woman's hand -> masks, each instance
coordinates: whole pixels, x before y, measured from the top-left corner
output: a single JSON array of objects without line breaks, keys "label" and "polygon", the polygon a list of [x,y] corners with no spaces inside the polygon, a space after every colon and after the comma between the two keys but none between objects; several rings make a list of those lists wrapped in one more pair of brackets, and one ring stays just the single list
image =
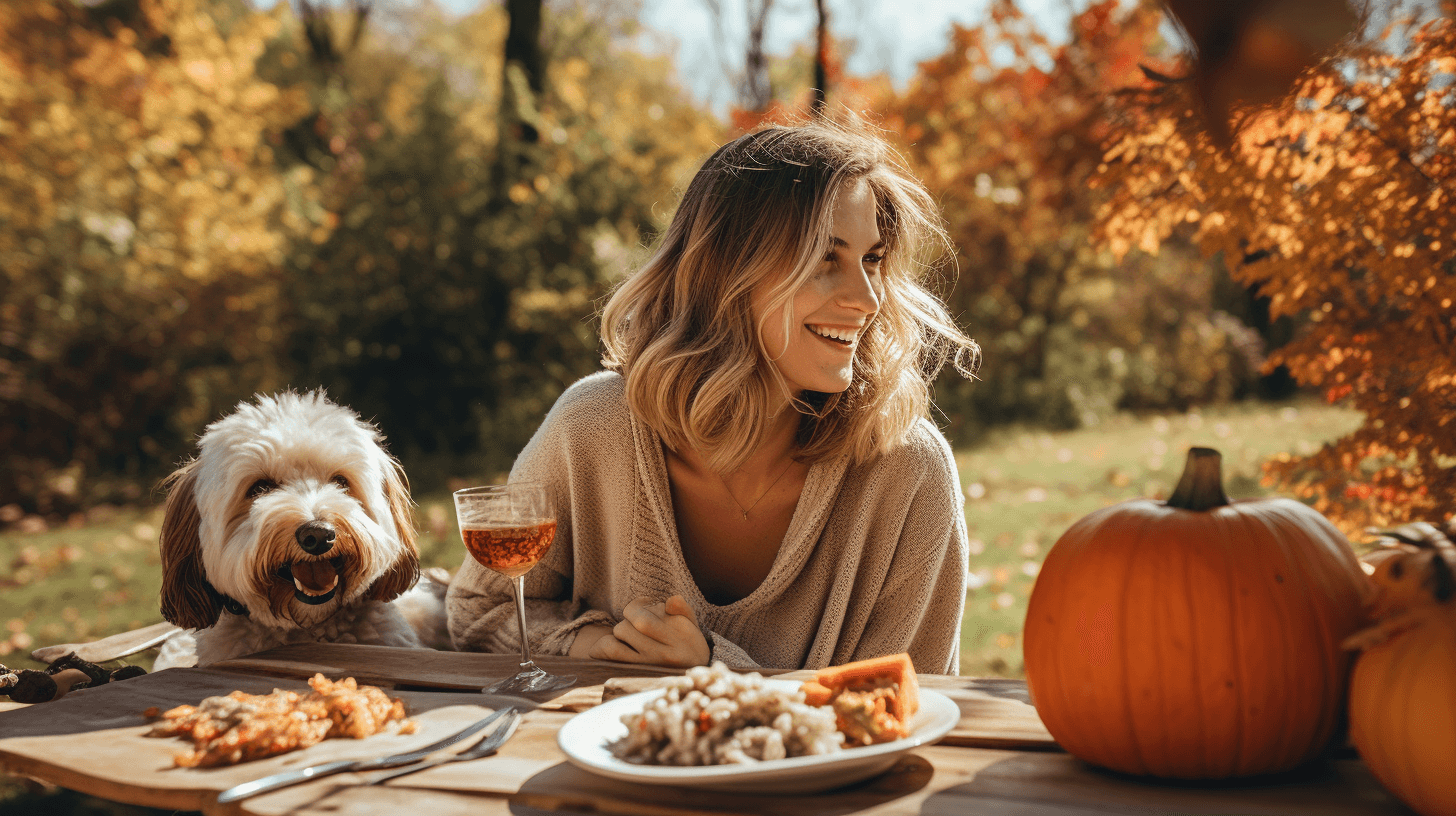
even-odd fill
[{"label": "woman's hand", "polygon": [[591,657],[590,652],[594,645],[603,637],[611,637],[612,627],[602,624],[588,624],[579,630],[568,651],[568,656],[582,658]]},{"label": "woman's hand", "polygon": [[674,594],[664,602],[654,602],[648,597],[639,597],[629,603],[623,612],[623,621],[617,624],[608,635],[603,635],[591,645],[587,656],[597,659],[678,667],[688,667],[706,664],[712,651],[697,623],[694,612],[682,596]]}]

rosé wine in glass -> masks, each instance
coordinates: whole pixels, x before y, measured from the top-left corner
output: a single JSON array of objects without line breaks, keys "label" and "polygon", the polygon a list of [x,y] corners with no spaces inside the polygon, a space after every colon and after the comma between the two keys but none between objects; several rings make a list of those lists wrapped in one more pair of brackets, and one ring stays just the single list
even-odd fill
[{"label": "ros\u00e9 wine in glass", "polygon": [[453,494],[462,539],[467,550],[477,562],[509,580],[515,601],[521,644],[520,670],[516,675],[481,689],[487,693],[529,694],[565,688],[575,684],[575,676],[555,676],[536,666],[530,656],[525,613],[524,577],[548,553],[558,525],[543,483],[513,482],[507,484],[463,489]]}]

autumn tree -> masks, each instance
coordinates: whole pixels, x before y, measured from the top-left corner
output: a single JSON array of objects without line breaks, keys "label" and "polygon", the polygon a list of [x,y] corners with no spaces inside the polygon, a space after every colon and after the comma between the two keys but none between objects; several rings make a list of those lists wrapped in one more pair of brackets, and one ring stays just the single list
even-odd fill
[{"label": "autumn tree", "polygon": [[[185,446],[198,426],[252,386],[279,382],[271,335],[276,303],[270,271],[280,263],[292,237],[313,227],[290,203],[310,198],[308,170],[280,173],[268,136],[303,114],[302,98],[256,76],[253,64],[279,26],[275,17],[205,0],[134,0],[79,4],[63,0],[14,0],[0,5],[0,395],[0,495],[43,512],[68,512],[84,501],[130,498],[106,478],[152,476]],[[213,11],[230,21],[224,32]]]},{"label": "autumn tree", "polygon": [[1214,141],[1200,125],[1185,83],[1164,83],[1126,93],[1116,106],[1120,117],[1097,180],[1113,196],[1099,213],[1099,237],[1120,258],[1138,249],[1151,253],[1190,235],[1206,255],[1224,258],[1235,277],[1269,297],[1273,313],[1303,317],[1307,330],[1269,359],[1327,397],[1365,412],[1361,428],[1308,457],[1283,458],[1269,467],[1270,476],[1297,489],[1348,530],[1421,518],[1440,519],[1456,511],[1456,350],[1456,222],[1451,195],[1456,186],[1456,24],[1440,18],[1400,37],[1385,34],[1353,45],[1305,73],[1292,91],[1271,107],[1235,109],[1227,148]]},{"label": "autumn tree", "polygon": [[1073,18],[1068,36],[1056,43],[1010,0],[995,3],[984,26],[954,28],[949,49],[924,64],[903,93],[882,85],[860,91],[861,105],[882,116],[883,126],[896,137],[910,163],[940,200],[956,250],[954,286],[945,293],[958,320],[983,345],[984,361],[978,382],[943,382],[936,403],[961,430],[1019,418],[1067,427],[1088,424],[1123,408],[1179,408],[1233,396],[1249,389],[1262,353],[1259,339],[1238,317],[1216,307],[1217,265],[1202,262],[1190,248],[1170,245],[1160,258],[1134,253],[1118,259],[1094,245],[1090,235],[1102,193],[1087,187],[1102,157],[1112,93],[1147,81],[1137,64],[1159,48],[1160,13],[1147,5],[1126,9],[1117,2],[1098,2]]},{"label": "autumn tree", "polygon": [[332,395],[377,421],[414,473],[436,477],[506,467],[566,384],[600,366],[594,311],[598,300],[672,209],[673,189],[714,145],[720,129],[673,85],[665,63],[624,49],[630,23],[590,17],[575,11],[549,12],[541,19],[542,77],[531,103],[536,140],[522,139],[517,114],[502,110],[515,92],[500,54],[510,25],[501,8],[488,7],[455,22],[422,8],[408,21],[409,41],[370,36],[341,68],[336,105],[323,101],[315,128],[331,145],[322,201],[333,229],[299,245],[289,258],[286,322],[296,384],[327,386]]}]

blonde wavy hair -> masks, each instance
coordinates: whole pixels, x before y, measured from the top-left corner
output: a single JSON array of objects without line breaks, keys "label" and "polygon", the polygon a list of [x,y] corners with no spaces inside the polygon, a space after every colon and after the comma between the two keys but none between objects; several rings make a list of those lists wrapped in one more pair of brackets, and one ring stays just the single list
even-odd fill
[{"label": "blonde wavy hair", "polygon": [[[646,263],[613,291],[602,312],[603,365],[623,375],[630,409],[674,450],[695,449],[717,473],[733,472],[757,448],[785,394],[802,415],[796,456],[807,462],[846,453],[859,462],[901,444],[918,418],[929,415],[931,382],[946,363],[972,377],[980,348],[961,332],[925,281],[949,255],[950,244],[932,197],[887,143],[860,123],[816,122],[786,127],[769,127],[743,136],[719,148],[697,172]],[[764,316],[789,303],[831,249],[832,216],[838,197],[863,179],[876,200],[878,229],[885,246],[881,272],[884,284],[880,306],[856,348],[851,384],[845,392],[793,394],[772,359],[751,310],[752,294],[767,286]],[[791,328],[791,309],[783,308],[786,331]]]}]

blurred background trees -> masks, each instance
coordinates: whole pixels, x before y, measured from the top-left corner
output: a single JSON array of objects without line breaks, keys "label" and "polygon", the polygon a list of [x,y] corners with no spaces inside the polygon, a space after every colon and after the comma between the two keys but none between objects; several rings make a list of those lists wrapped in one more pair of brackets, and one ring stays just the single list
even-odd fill
[{"label": "blurred background trees", "polygon": [[431,5],[289,2],[261,9],[245,0],[12,0],[0,7],[0,501],[0,523],[22,513],[61,517],[97,503],[135,501],[184,455],[202,426],[254,391],[320,386],[380,425],[421,489],[505,469],[564,385],[599,365],[594,308],[671,214],[676,188],[714,146],[765,119],[824,103],[832,116],[854,111],[881,125],[940,200],[956,247],[941,292],[986,353],[980,381],[942,380],[936,401],[951,434],[963,441],[1001,422],[1087,427],[1118,411],[1177,409],[1269,393],[1281,368],[1332,399],[1353,399],[1371,420],[1347,445],[1277,469],[1279,478],[1307,478],[1311,495],[1355,521],[1395,519],[1401,506],[1450,513],[1456,500],[1448,432],[1451,374],[1450,78],[1456,70],[1448,23],[1376,33],[1300,77],[1296,90],[1251,108],[1217,95],[1230,127],[1208,131],[1218,72],[1192,70],[1159,5],[1081,2],[1068,30],[1049,30],[1010,0],[995,0],[983,25],[954,28],[948,48],[904,84],[843,69],[856,43],[828,35],[834,0],[816,3],[816,36],[785,57],[764,52],[773,2],[750,2],[742,106],[721,115],[685,94],[668,60],[640,51],[635,6],[511,0],[452,17]]},{"label": "blurred background trees", "polygon": [[308,169],[281,167],[270,138],[305,112],[305,96],[257,76],[256,61],[280,31],[279,19],[223,2],[199,5],[200,0],[121,0],[90,7],[49,0],[18,0],[0,7],[0,339],[0,495],[40,512],[64,512],[97,500],[138,497],[136,484],[183,451],[191,435],[223,405],[256,389],[285,382],[276,351],[279,271],[295,238],[309,233],[314,184]]}]

